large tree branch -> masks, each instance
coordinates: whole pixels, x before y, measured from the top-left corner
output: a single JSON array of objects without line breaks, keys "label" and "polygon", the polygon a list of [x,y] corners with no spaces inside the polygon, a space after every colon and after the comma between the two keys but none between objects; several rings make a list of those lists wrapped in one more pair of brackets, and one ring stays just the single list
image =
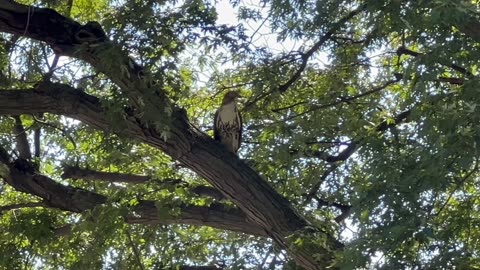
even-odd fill
[{"label": "large tree branch", "polygon": [[28,203],[21,203],[8,205],[0,206],[0,214],[3,212],[13,210],[25,208],[40,207],[45,207],[46,205],[45,203],[41,202],[30,202]]},{"label": "large tree branch", "polygon": [[17,149],[19,153],[19,157],[23,159],[31,159],[32,157],[30,148],[29,143],[27,137],[26,131],[21,120],[19,115],[18,115],[13,116],[13,117],[15,121],[14,128],[15,136],[17,144]]},{"label": "large tree branch", "polygon": [[[331,234],[317,228],[315,233],[321,234],[326,241],[313,243],[315,250],[297,246],[293,244],[303,232],[311,229],[310,223],[291,206],[290,202],[279,194],[256,172],[232,153],[228,152],[217,142],[191,125],[188,121],[184,110],[176,108],[166,97],[165,91],[161,87],[150,82],[144,69],[135,64],[119,46],[109,42],[100,26],[94,22],[83,26],[49,9],[31,7],[5,0],[0,0],[0,31],[20,35],[45,42],[53,47],[57,53],[74,57],[90,63],[95,69],[104,73],[119,87],[124,95],[128,97],[133,110],[132,115],[126,116],[124,133],[163,151],[205,179],[242,210],[250,221],[264,228],[268,235],[281,247],[287,249],[298,264],[308,269],[323,269],[330,266],[335,256],[334,250],[341,246]],[[25,113],[31,113],[26,105],[32,105],[38,112],[39,106],[29,103],[36,98],[41,98],[44,111],[54,112],[75,118],[98,129],[111,130],[110,124],[97,100],[87,95],[77,94],[73,96],[81,97],[81,101],[71,99],[67,102],[61,98],[73,98],[71,93],[65,96],[61,91],[57,91],[58,98],[53,99],[44,95],[39,97],[27,96],[27,104],[14,98],[15,108],[9,105],[10,109]],[[10,101],[17,95],[25,95],[25,90],[19,94],[10,94]],[[61,111],[51,105],[62,104]],[[332,226],[329,221],[325,221],[325,226]],[[165,134],[169,135],[165,141]],[[143,113],[147,111],[156,113]]]},{"label": "large tree branch", "polygon": [[[67,211],[80,213],[107,202],[107,198],[105,196],[83,189],[63,185],[46,176],[33,173],[28,169],[23,168],[24,163],[17,160],[13,162],[4,149],[0,147],[0,178],[2,178],[16,190],[37,196],[41,198],[43,202],[6,206],[0,207],[0,211],[15,209],[21,207],[37,207],[42,206],[55,208]],[[165,203],[145,200],[140,200],[138,205],[132,207],[130,214],[125,216],[125,222],[139,224],[186,224],[200,226],[208,226],[226,230],[242,232],[254,235],[267,236],[265,230],[256,224],[249,222],[246,215],[238,209],[232,208],[227,208],[220,204],[212,204],[208,207],[181,204],[165,205]],[[180,210],[178,214],[164,214],[160,215],[157,205],[159,205],[163,208],[173,208],[178,207]]]},{"label": "large tree branch", "polygon": [[[0,114],[6,115],[23,114],[52,113],[66,116],[77,119],[98,129],[107,129],[109,126],[105,112],[102,107],[100,102],[97,98],[64,84],[52,83],[44,83],[42,92],[34,89],[0,90],[1,99],[0,100]],[[128,128],[125,135],[138,135],[142,134],[142,129],[133,121],[124,121]]]},{"label": "large tree branch", "polygon": [[[142,175],[128,174],[112,172],[107,172],[97,171],[89,169],[81,168],[77,166],[63,165],[63,174],[61,175],[62,179],[67,179],[69,178],[75,180],[81,179],[86,180],[92,180],[97,181],[97,180],[109,182],[114,182],[134,184],[143,184],[153,180],[151,177]],[[177,184],[181,181],[177,179],[168,179],[163,181],[159,181],[160,183]]]},{"label": "large tree branch", "polygon": [[234,208],[228,208],[221,204],[217,203],[212,204],[208,207],[191,205],[187,206],[174,206],[180,208],[179,215],[173,214],[167,218],[159,216],[157,207],[155,201],[141,201],[138,205],[133,208],[134,215],[130,215],[125,218],[128,223],[141,224],[177,224],[181,223],[198,226],[208,226],[220,229],[241,232],[258,236],[268,236],[267,232],[261,227],[249,221],[245,214],[241,210]]},{"label": "large tree branch", "polygon": [[[113,172],[104,172],[87,169],[74,166],[64,165],[64,171],[61,178],[65,179],[69,178],[75,180],[79,179],[88,180],[113,182],[135,184],[143,184],[149,182],[154,182],[159,186],[184,186],[188,188],[189,184],[179,179],[172,179],[156,180],[149,176],[128,174]],[[208,196],[220,200],[224,199],[224,196],[217,190],[208,186],[195,186],[189,188],[190,191],[200,196]]]}]

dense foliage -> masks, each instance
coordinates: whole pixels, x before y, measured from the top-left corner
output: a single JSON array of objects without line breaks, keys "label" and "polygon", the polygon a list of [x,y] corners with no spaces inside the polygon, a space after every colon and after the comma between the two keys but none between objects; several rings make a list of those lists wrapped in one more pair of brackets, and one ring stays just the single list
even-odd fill
[{"label": "dense foliage", "polygon": [[[474,0],[414,0],[354,1],[339,0],[293,1],[277,0],[216,2],[207,0],[171,1],[44,0],[21,2],[53,10],[83,25],[91,21],[98,22],[109,40],[132,58],[129,64],[121,62],[117,51],[106,49],[100,53],[112,61],[103,63],[103,70],[83,59],[64,55],[40,38],[27,35],[35,29],[34,20],[20,35],[1,27],[0,76],[1,92],[27,90],[41,93],[41,86],[52,82],[70,86],[86,95],[97,97],[106,113],[108,128],[101,130],[66,113],[32,111],[28,102],[14,110],[5,105],[0,111],[0,176],[5,179],[0,185],[0,265],[2,269],[155,269],[202,266],[236,269],[296,269],[295,248],[287,251],[264,231],[223,224],[221,219],[209,223],[201,215],[183,216],[197,209],[221,210],[224,218],[238,209],[225,191],[216,189],[175,156],[133,137],[123,120],[134,117],[147,120],[167,143],[175,135],[172,118],[185,112],[190,122],[200,130],[211,135],[213,114],[225,92],[239,90],[245,98],[241,105],[244,122],[243,142],[239,156],[316,228],[332,234],[344,244],[327,265],[347,269],[480,269],[480,185],[479,181],[480,101],[478,66],[480,59],[480,5]],[[66,203],[60,207],[7,177],[7,160],[16,160],[14,168],[52,179],[64,186],[90,191],[99,203],[77,211]],[[162,89],[171,106],[153,108],[149,101],[158,97],[156,92],[141,92],[139,96],[132,95],[122,83],[132,78],[126,70],[122,80],[113,79],[109,72],[118,66],[140,70],[137,75]],[[306,247],[327,240],[321,235],[305,230],[294,234],[294,245]],[[133,208],[147,201],[153,203],[157,217],[154,221],[129,216]],[[217,21],[228,17],[226,5],[232,6],[238,18],[226,24]],[[0,20],[5,12],[3,0],[0,4]],[[322,251],[311,250],[313,256],[323,257]]]}]

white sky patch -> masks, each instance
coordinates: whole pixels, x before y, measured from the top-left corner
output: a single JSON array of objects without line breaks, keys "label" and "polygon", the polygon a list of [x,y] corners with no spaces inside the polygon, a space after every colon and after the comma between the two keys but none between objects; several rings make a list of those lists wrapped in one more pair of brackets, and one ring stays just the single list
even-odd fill
[{"label": "white sky patch", "polygon": [[[271,52],[286,53],[296,51],[308,50],[313,44],[299,40],[287,39],[280,42],[277,39],[277,33],[274,33],[268,20],[268,8],[262,8],[262,5],[259,0],[252,0],[244,2],[249,9],[257,9],[264,19],[262,20],[252,20],[242,21],[243,24],[246,30],[246,35],[251,38],[251,44],[255,47],[267,47]],[[217,17],[217,24],[225,24],[231,26],[235,26],[239,24],[238,15],[238,7],[234,8],[228,0],[221,0],[216,3]],[[329,63],[328,52],[320,50],[309,60],[310,63],[314,63],[323,67]],[[231,68],[231,66],[227,65],[223,69]]]},{"label": "white sky patch", "polygon": [[234,25],[238,24],[237,14],[237,10],[236,9],[232,7],[228,0],[221,0],[217,2],[216,7],[218,15],[217,19],[217,23],[220,24]]}]

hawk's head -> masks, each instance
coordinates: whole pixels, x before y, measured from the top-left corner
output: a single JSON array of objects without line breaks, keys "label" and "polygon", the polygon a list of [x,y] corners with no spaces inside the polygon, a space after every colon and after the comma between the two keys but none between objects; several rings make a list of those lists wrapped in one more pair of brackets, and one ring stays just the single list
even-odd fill
[{"label": "hawk's head", "polygon": [[228,104],[237,100],[237,98],[239,98],[242,96],[236,91],[230,91],[225,94],[222,103],[222,105]]}]

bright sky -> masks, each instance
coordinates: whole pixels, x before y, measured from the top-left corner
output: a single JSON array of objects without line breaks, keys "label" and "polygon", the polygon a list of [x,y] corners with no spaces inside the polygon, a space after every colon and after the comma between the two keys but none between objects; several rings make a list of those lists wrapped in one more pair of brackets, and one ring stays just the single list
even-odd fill
[{"label": "bright sky", "polygon": [[[268,22],[256,21],[251,20],[244,26],[248,30],[247,35],[255,34],[252,40],[253,45],[262,46],[268,45],[269,48],[280,51],[290,51],[295,48],[298,49],[299,45],[292,41],[287,40],[286,42],[278,43],[275,35],[271,33],[271,30]],[[221,24],[234,25],[238,25],[237,14],[237,9],[232,7],[228,0],[219,0],[216,5],[217,9],[218,15],[217,23]],[[248,0],[244,2],[249,5],[249,8],[253,8],[258,7],[258,11],[259,10],[263,11],[262,15],[267,15],[264,10],[260,9],[261,3],[257,0]]]},{"label": "bright sky", "polygon": [[221,0],[219,1],[218,1],[216,6],[218,13],[218,17],[217,22],[220,24],[226,24],[233,25],[238,23],[237,18],[236,12],[229,2],[229,1],[225,0]]}]

